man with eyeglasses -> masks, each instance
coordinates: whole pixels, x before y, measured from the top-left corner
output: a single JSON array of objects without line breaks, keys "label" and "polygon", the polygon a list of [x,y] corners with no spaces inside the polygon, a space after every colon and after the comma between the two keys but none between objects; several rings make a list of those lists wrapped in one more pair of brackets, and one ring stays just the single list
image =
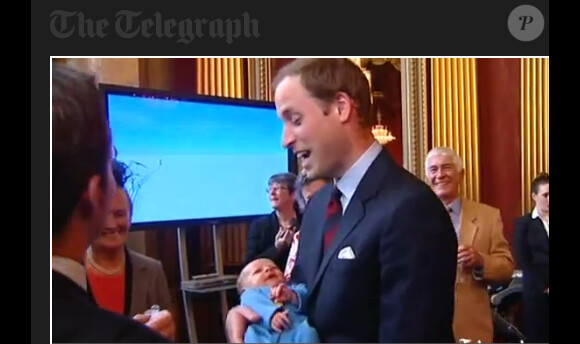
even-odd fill
[{"label": "man with eyeglasses", "polygon": [[292,173],[280,173],[274,175],[269,178],[267,191],[270,203],[274,211],[269,215],[256,220],[250,225],[246,255],[244,261],[244,266],[250,262],[258,258],[268,258],[275,262],[278,267],[283,271],[285,267],[288,256],[289,250],[294,234],[299,227],[300,216],[294,195],[296,179],[296,175]]}]

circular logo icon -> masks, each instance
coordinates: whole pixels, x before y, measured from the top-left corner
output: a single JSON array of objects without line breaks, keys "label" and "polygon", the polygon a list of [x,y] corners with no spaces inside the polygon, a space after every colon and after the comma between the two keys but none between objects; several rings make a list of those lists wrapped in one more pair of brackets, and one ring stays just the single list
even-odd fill
[{"label": "circular logo icon", "polygon": [[536,7],[529,5],[520,5],[511,12],[508,18],[508,28],[512,35],[517,39],[521,41],[531,41],[540,36],[544,28],[544,18],[541,12]]}]

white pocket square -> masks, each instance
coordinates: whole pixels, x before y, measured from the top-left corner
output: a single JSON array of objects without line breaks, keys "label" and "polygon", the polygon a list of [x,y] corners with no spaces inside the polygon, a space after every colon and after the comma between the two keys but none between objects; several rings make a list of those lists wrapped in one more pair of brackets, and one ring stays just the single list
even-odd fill
[{"label": "white pocket square", "polygon": [[347,247],[345,247],[340,250],[338,255],[338,259],[345,259],[350,260],[355,259],[355,255],[351,247],[349,246]]}]

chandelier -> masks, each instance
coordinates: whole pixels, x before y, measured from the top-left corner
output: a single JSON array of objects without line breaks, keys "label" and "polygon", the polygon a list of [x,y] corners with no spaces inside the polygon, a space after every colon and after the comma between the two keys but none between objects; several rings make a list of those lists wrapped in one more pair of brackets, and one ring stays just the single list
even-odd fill
[{"label": "chandelier", "polygon": [[[382,145],[384,145],[396,139],[387,128],[386,124],[382,124],[382,117],[377,100],[383,98],[382,92],[373,91],[371,97],[371,101],[375,108],[376,108],[377,124],[372,127],[372,133],[375,139]],[[370,88],[372,91],[371,70],[367,68],[370,64],[379,65],[389,62],[398,70],[400,70],[400,59],[394,58],[382,58],[378,59],[362,58],[348,58],[359,66],[368,80]]]},{"label": "chandelier", "polygon": [[383,93],[376,91],[372,93],[371,99],[376,109],[377,124],[372,127],[372,133],[375,139],[382,145],[384,145],[396,139],[391,133],[388,129],[386,125],[382,124],[382,116],[379,105],[377,100],[383,98]]},{"label": "chandelier", "polygon": [[380,66],[386,63],[390,63],[393,67],[399,71],[401,70],[401,58],[348,58],[353,62],[359,66],[363,71],[367,70],[370,65]]},{"label": "chandelier", "polygon": [[395,140],[395,138],[387,128],[386,126],[379,124],[376,125],[372,127],[372,132],[375,139],[382,145],[384,145],[394,140]]}]

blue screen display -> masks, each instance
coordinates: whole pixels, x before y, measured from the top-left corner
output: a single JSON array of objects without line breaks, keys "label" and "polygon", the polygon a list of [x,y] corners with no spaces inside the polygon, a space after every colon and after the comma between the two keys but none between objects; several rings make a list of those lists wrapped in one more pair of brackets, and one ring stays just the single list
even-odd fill
[{"label": "blue screen display", "polygon": [[107,103],[113,143],[117,151],[117,159],[129,165],[132,176],[126,184],[133,201],[133,224],[157,222],[197,220],[252,216],[266,214],[272,211],[266,192],[267,180],[274,173],[288,172],[288,151],[281,146],[282,123],[276,116],[275,108],[184,100],[177,100],[118,94],[107,94]]}]

